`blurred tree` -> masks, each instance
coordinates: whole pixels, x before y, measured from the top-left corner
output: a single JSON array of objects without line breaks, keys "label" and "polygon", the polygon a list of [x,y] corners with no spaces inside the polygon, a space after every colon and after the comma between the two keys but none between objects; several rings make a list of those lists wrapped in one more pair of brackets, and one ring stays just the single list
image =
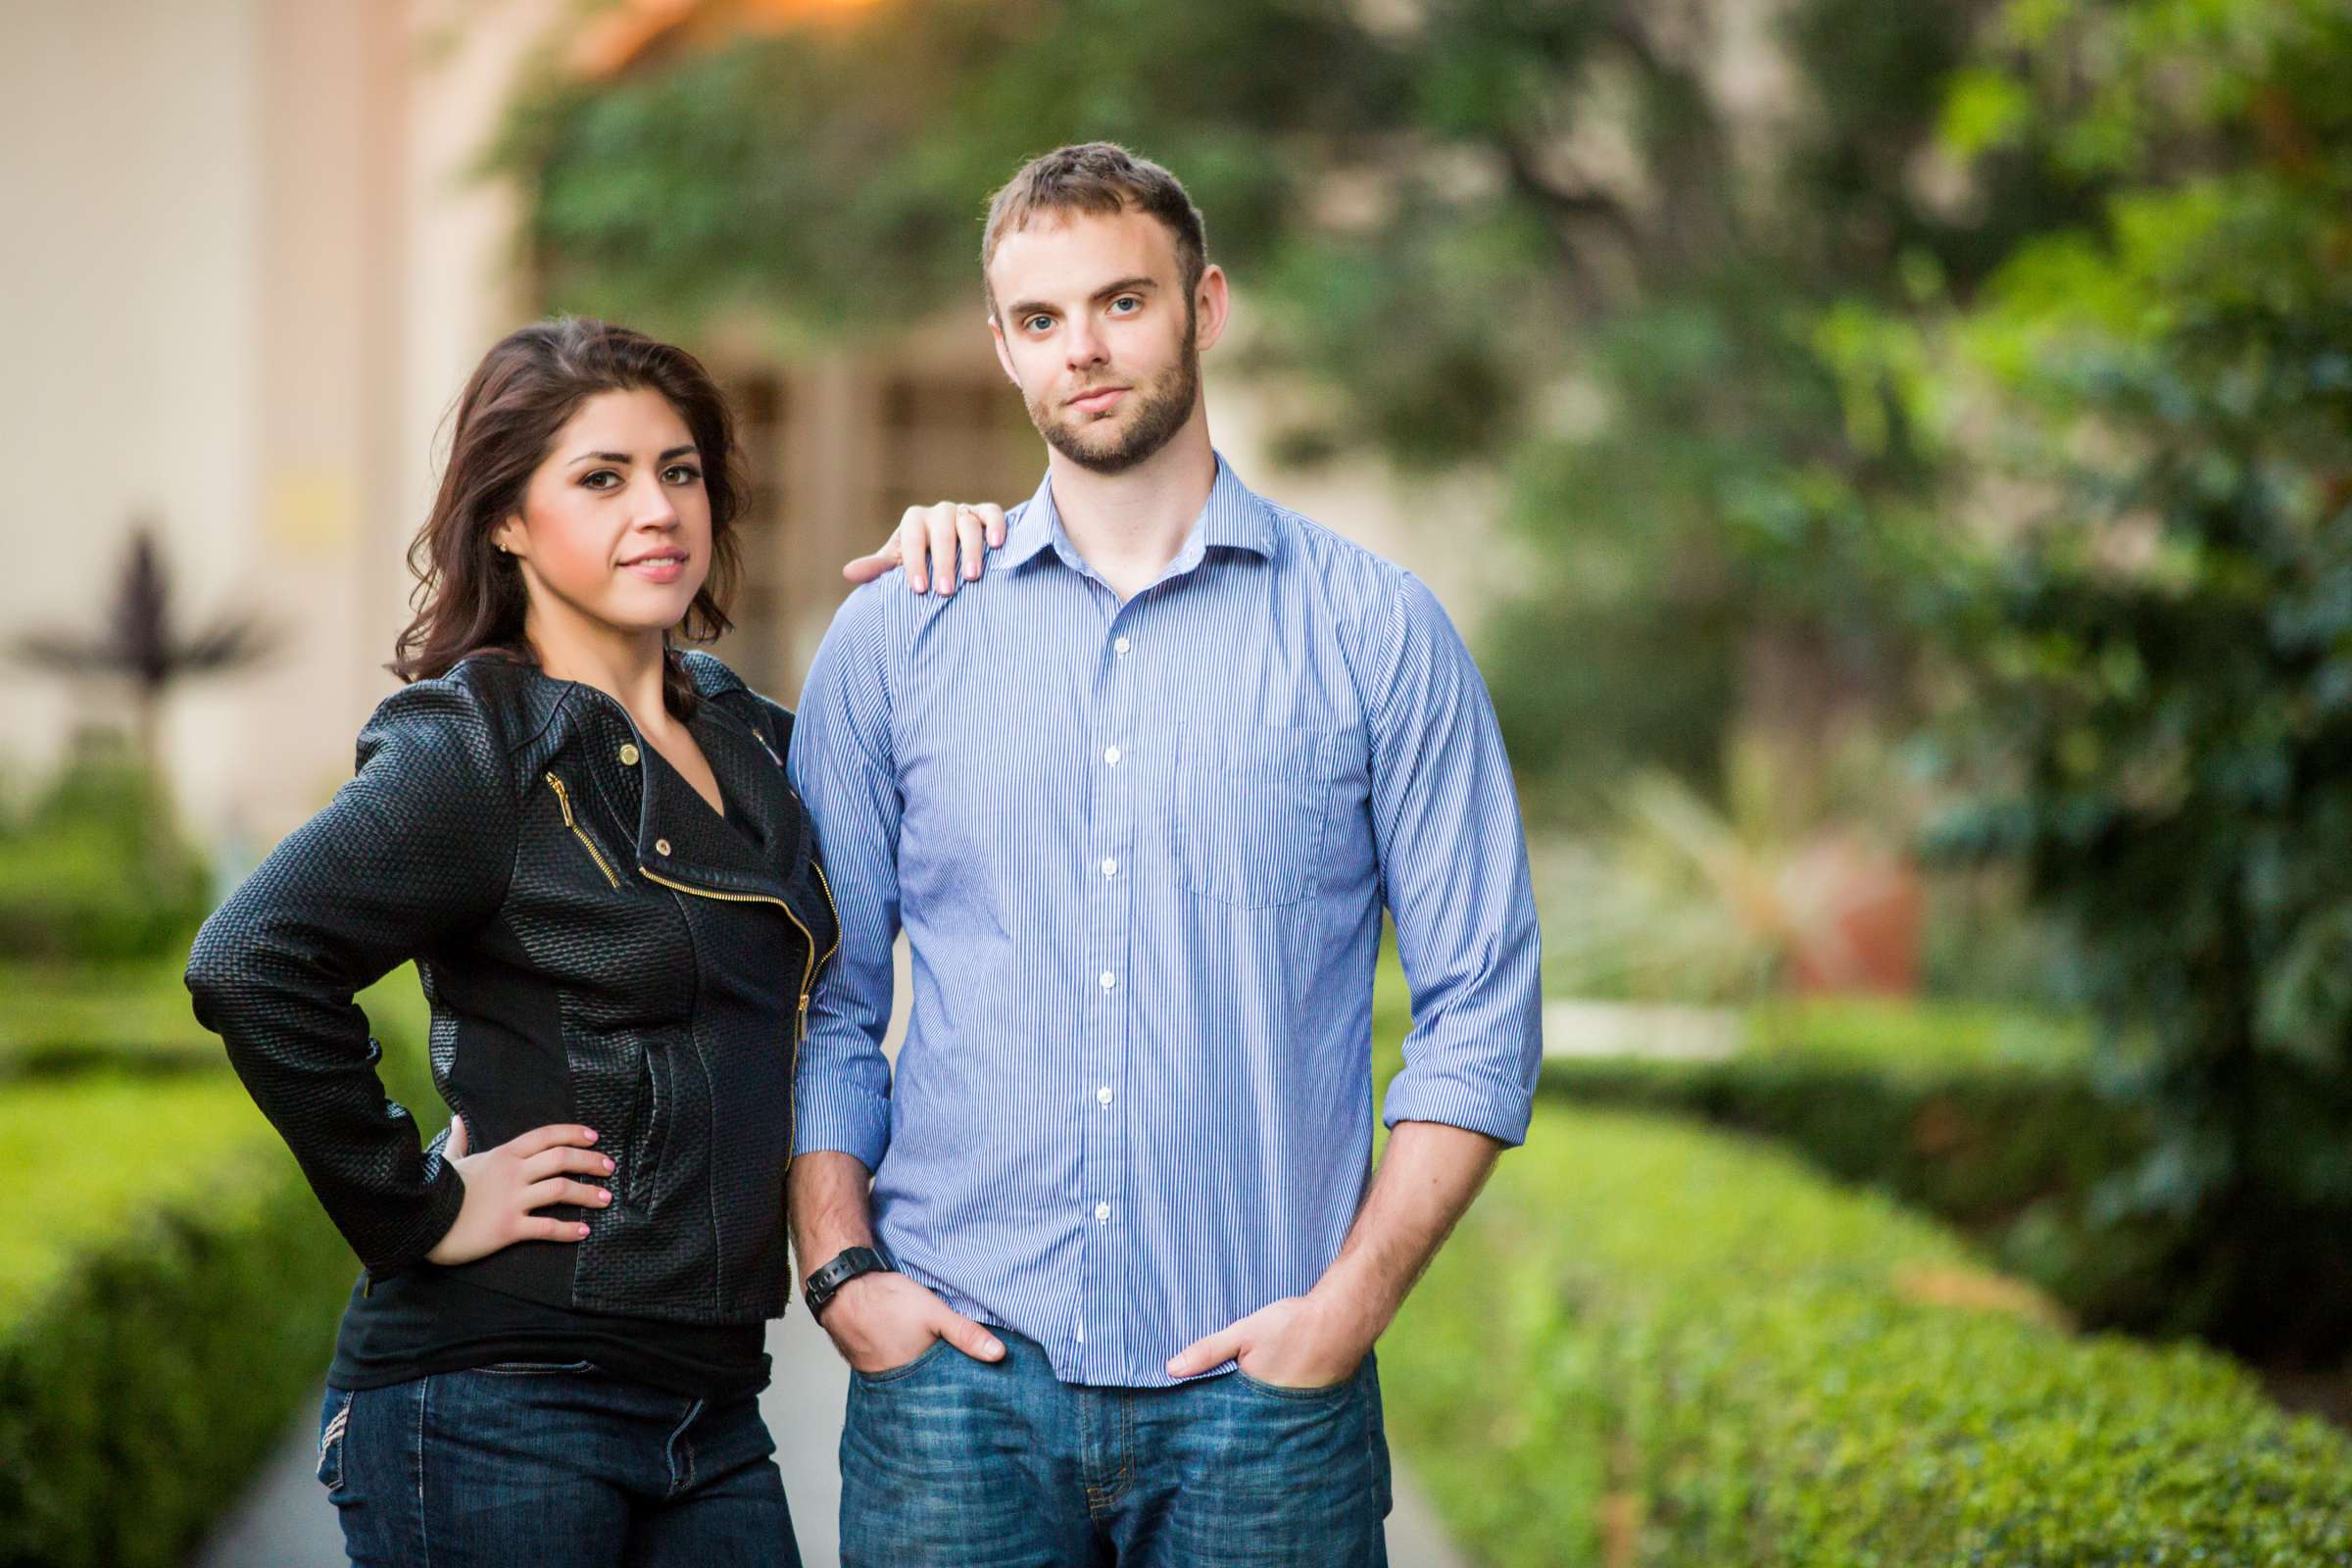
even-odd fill
[{"label": "blurred tree", "polygon": [[1947,476],[1942,508],[1886,526],[1918,560],[1927,516],[1985,520],[1940,533],[1946,553],[1914,581],[1953,671],[1954,761],[1978,794],[1941,831],[1948,850],[2023,863],[2037,897],[2077,932],[2084,986],[2121,1037],[2137,1025],[2151,1046],[2117,1063],[2120,1089],[2156,1106],[2164,1135],[2155,1155],[2109,1194],[2111,1210],[2181,1222],[2173,1319],[2270,1355],[2333,1356],[2352,1337],[2352,14],[2336,0],[2019,0],[1986,63],[1956,83],[1947,127],[1958,152],[2034,140],[2068,172],[2117,186],[2097,222],[2025,245],[1968,309],[1843,323],[1850,402],[1901,408]]},{"label": "blurred tree", "polygon": [[173,685],[191,677],[233,670],[259,660],[268,650],[268,638],[257,621],[248,616],[223,616],[186,636],[175,624],[171,578],[149,522],[134,524],[100,628],[92,632],[43,630],[19,636],[13,648],[17,659],[27,665],[71,677],[111,677],[126,680],[133,700],[133,735],[137,761],[152,780],[163,780],[160,728],[162,707]]},{"label": "blurred tree", "polygon": [[1507,517],[1539,564],[1488,639],[1488,670],[1521,769],[1588,786],[1634,765],[1663,762],[1711,791],[1735,708],[1798,726],[1829,722],[1840,703],[1899,701],[1908,648],[1826,543],[1865,522],[1872,498],[1923,482],[1901,440],[1856,445],[1815,324],[1833,301],[1967,289],[2023,234],[2068,211],[2078,183],[2021,135],[1964,172],[1938,160],[1936,85],[1964,60],[1991,0],[1891,7],[1869,0],[1438,0],[1389,8],[1331,1],[887,0],[857,19],[659,59],[612,82],[550,75],[521,99],[494,160],[537,190],[528,238],[550,303],[689,333],[712,313],[752,306],[798,339],[873,332],[978,300],[978,221],[986,196],[1026,157],[1067,139],[1118,138],[1178,170],[1209,217],[1212,247],[1258,301],[1254,366],[1296,376],[1299,415],[1283,445],[1297,459],[1370,449],[1407,466],[1490,464],[1508,477]]},{"label": "blurred tree", "polygon": [[129,747],[98,724],[82,723],[67,764],[22,821],[0,821],[0,956],[93,961],[180,952],[211,902],[205,859],[178,832],[161,754],[161,715],[171,691],[188,678],[241,668],[267,654],[270,638],[249,616],[222,616],[189,634],[176,624],[171,577],[149,523],[135,525],[96,631],[44,630],[19,636],[11,649],[20,662],[69,677],[124,682],[133,702]]}]

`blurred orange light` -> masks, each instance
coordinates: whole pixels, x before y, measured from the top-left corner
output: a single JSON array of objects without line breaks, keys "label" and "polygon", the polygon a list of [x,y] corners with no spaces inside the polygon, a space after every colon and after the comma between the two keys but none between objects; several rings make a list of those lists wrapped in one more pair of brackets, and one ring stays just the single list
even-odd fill
[{"label": "blurred orange light", "polygon": [[614,77],[662,48],[713,45],[746,33],[781,32],[797,25],[871,9],[876,0],[625,0],[585,26],[569,52],[570,65],[581,74],[596,80]]}]

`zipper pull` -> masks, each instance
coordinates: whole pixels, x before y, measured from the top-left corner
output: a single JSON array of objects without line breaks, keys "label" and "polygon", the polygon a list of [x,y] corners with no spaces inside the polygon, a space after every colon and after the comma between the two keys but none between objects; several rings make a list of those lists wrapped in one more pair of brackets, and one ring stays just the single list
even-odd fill
[{"label": "zipper pull", "polygon": [[810,997],[809,993],[804,991],[799,997],[796,1043],[805,1042],[807,1034]]}]

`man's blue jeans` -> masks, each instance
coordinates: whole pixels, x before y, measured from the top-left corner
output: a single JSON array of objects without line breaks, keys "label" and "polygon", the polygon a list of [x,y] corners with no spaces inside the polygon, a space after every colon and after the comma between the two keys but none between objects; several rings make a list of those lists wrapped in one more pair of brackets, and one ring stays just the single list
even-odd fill
[{"label": "man's blue jeans", "polygon": [[713,1404],[604,1373],[585,1361],[561,1365],[520,1363],[426,1377],[355,1393],[329,1387],[321,1408],[318,1476],[339,1511],[350,1560],[363,1568],[518,1568],[545,1563],[576,1568],[800,1568],[800,1558],[769,1434],[752,1396]]},{"label": "man's blue jeans", "polygon": [[843,1568],[1067,1568],[1111,1563],[1166,1568],[1359,1568],[1386,1563],[1383,1522],[1390,1506],[1390,1471],[1376,1369],[1370,1356],[1348,1381],[1327,1390],[1283,1390],[1236,1372],[1161,1390],[1062,1385],[1036,1342],[997,1328],[1007,1353],[998,1364],[975,1361],[942,1340],[906,1366],[871,1375],[853,1372],[841,1450]]}]

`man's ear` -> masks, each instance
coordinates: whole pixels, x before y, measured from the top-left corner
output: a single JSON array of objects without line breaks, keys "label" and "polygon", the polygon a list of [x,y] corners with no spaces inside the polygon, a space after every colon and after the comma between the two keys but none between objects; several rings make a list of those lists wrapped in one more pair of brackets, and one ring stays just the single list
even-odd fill
[{"label": "man's ear", "polygon": [[988,322],[993,344],[999,364],[1017,391],[1020,387],[1020,381],[1008,352],[1008,348],[999,320],[992,313]]},{"label": "man's ear", "polygon": [[1195,290],[1195,307],[1197,326],[1197,348],[1201,351],[1209,350],[1221,336],[1229,320],[1231,306],[1229,282],[1220,266],[1212,264],[1206,267]]}]

